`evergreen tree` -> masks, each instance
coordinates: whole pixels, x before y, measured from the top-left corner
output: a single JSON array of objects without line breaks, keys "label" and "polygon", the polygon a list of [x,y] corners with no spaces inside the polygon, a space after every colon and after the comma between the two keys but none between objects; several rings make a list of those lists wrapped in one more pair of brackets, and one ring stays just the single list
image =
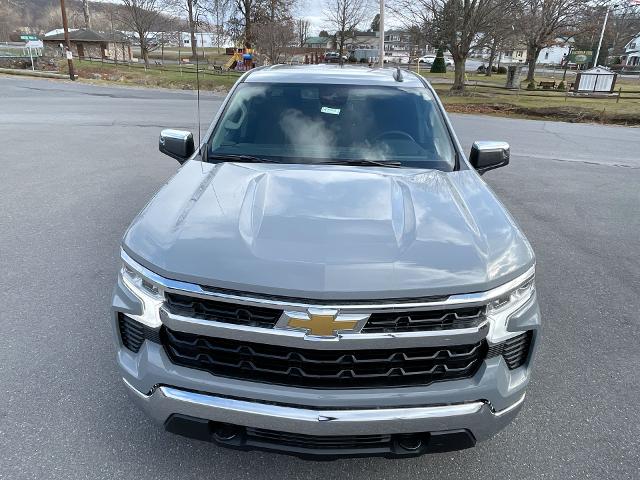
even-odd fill
[{"label": "evergreen tree", "polygon": [[446,66],[444,58],[444,53],[442,48],[439,48],[437,52],[436,57],[431,67],[430,72],[433,73],[446,73]]}]

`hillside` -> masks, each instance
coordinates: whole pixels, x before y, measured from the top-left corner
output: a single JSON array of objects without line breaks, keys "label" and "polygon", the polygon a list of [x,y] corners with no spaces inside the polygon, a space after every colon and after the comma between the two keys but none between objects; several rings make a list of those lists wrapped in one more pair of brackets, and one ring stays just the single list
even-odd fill
[{"label": "hillside", "polygon": [[[37,33],[41,34],[53,29],[61,27],[62,22],[59,0],[0,0],[0,41],[8,41],[11,33],[16,31]],[[126,29],[119,20],[122,16],[122,5],[108,2],[90,2],[89,7],[93,30],[109,31],[112,27],[116,29]],[[84,28],[85,24],[81,0],[66,0],[66,4],[69,28]],[[167,17],[158,22],[165,25],[171,21]],[[160,24],[158,30],[163,29]]]}]

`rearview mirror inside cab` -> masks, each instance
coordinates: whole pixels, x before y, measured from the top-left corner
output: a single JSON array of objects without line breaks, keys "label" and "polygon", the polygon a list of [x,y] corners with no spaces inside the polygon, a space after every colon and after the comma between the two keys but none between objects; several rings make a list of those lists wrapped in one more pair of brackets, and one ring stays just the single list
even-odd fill
[{"label": "rearview mirror inside cab", "polygon": [[474,168],[481,174],[487,171],[508,165],[510,157],[510,148],[509,143],[497,141],[475,141],[472,147],[469,160]]},{"label": "rearview mirror inside cab", "polygon": [[161,131],[159,139],[159,151],[175,159],[182,164],[194,153],[195,149],[192,133],[188,131],[171,129],[165,129]]}]

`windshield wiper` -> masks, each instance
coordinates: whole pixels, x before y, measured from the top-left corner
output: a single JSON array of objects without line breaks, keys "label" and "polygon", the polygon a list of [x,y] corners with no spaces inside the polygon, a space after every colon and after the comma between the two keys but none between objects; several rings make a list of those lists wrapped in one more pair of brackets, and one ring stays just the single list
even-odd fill
[{"label": "windshield wiper", "polygon": [[365,159],[358,159],[356,160],[335,160],[333,161],[319,162],[323,164],[342,165],[369,166],[378,166],[394,168],[398,168],[402,167],[402,163],[398,161],[377,160]]},{"label": "windshield wiper", "polygon": [[250,155],[238,154],[217,154],[209,153],[207,160],[215,160],[232,162],[249,163],[282,163],[281,161],[260,157]]}]

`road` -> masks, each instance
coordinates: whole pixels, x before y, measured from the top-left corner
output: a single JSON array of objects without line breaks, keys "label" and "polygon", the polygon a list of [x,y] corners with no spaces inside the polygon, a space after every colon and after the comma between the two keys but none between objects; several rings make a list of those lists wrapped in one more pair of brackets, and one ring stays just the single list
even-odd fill
[{"label": "road", "polygon": [[[0,479],[204,478],[229,479],[415,479],[640,479],[640,350],[638,346],[640,299],[640,129],[469,116],[452,117],[466,150],[474,139],[503,139],[512,143],[512,164],[485,176],[526,232],[538,255],[538,293],[545,322],[544,336],[525,406],[516,421],[494,439],[471,450],[402,460],[366,459],[312,462],[270,453],[241,453],[171,435],[156,427],[129,402],[115,366],[112,334],[107,320],[111,291],[119,265],[119,241],[127,225],[161,185],[176,171],[177,163],[157,151],[158,130],[167,126],[193,129],[196,123],[194,93],[92,86],[61,81],[0,77],[0,305]],[[206,94],[202,102],[202,118],[210,119],[222,99]]]}]

